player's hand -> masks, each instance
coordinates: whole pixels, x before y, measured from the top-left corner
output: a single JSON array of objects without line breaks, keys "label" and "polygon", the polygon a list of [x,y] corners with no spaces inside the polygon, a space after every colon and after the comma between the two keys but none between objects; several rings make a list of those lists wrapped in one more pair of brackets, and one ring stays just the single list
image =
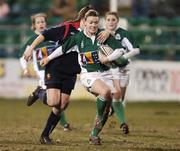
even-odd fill
[{"label": "player's hand", "polygon": [[47,58],[45,58],[41,60],[40,63],[41,66],[44,66],[48,64],[50,60]]},{"label": "player's hand", "polygon": [[103,43],[106,41],[110,34],[107,30],[103,30],[105,31],[101,31],[98,35],[97,40],[100,41],[98,42],[102,44]]},{"label": "player's hand", "polygon": [[106,56],[100,52],[99,53],[99,61],[103,64],[107,64],[109,61],[107,57],[108,56]]},{"label": "player's hand", "polygon": [[28,77],[30,74],[28,69],[24,69],[23,72],[23,76]]},{"label": "player's hand", "polygon": [[23,55],[25,60],[28,61],[31,59],[32,55],[32,53],[33,49],[29,46],[28,45]]}]

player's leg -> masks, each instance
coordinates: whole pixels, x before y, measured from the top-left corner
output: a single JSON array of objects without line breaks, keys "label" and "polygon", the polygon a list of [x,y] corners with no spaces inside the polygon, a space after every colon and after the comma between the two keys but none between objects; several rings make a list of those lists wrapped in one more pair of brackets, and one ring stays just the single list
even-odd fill
[{"label": "player's leg", "polygon": [[37,86],[35,90],[30,94],[27,100],[27,101],[26,105],[29,106],[30,106],[39,99],[39,96],[38,95],[40,91],[43,92],[41,90],[43,89],[39,86]]},{"label": "player's leg", "polygon": [[[116,84],[117,81],[119,84],[119,80],[120,74],[119,76],[120,71],[119,73],[119,68],[113,68],[111,69],[110,70],[110,71],[112,75],[113,79],[118,80],[115,82],[113,80],[113,83],[116,88],[116,90],[120,92],[121,94],[121,91],[120,86]],[[109,111],[109,116],[112,116],[114,114],[114,110],[112,104],[112,100],[111,103]]]},{"label": "player's leg", "polygon": [[102,121],[103,125],[104,126],[108,118],[110,109],[112,107],[113,109],[112,104],[112,100],[117,99],[115,100],[119,100],[119,99],[121,96],[121,90],[118,88],[117,87],[115,84],[118,84],[116,83],[120,81],[118,79],[115,83],[114,85],[114,81],[112,79],[106,80],[108,79],[105,80],[106,84],[108,84],[111,89],[111,91],[113,98],[111,98],[111,99],[107,104],[106,108],[104,112],[103,119],[103,123]]},{"label": "player's leg", "polygon": [[125,96],[126,92],[126,88],[128,87],[121,87],[122,97],[122,101],[124,106],[126,106]]},{"label": "player's leg", "polygon": [[110,100],[111,92],[110,88],[101,80],[97,80],[93,83],[92,88],[92,92],[100,95],[98,96],[96,101],[97,105],[97,114],[95,118],[95,122],[93,130],[91,132],[90,139],[90,143],[95,144],[93,145],[97,145],[101,144],[100,139],[98,135],[102,129],[103,125],[103,116],[108,100]]},{"label": "player's leg", "polygon": [[50,114],[44,129],[42,133],[40,138],[40,142],[43,144],[52,144],[52,142],[50,138],[49,137],[50,134],[56,126],[59,120],[60,116],[60,90],[55,88],[48,88],[47,91],[47,98],[48,102],[47,102],[50,107],[53,107],[52,112]]},{"label": "player's leg", "polygon": [[62,127],[63,127],[64,131],[70,131],[71,130],[70,125],[67,121],[66,118],[65,114],[65,110],[68,106],[71,92],[71,89],[63,89],[62,87],[62,92],[64,93],[61,93],[61,113],[59,122]]},{"label": "player's leg", "polygon": [[39,83],[38,87],[34,90],[30,96],[28,97],[27,106],[30,106],[34,103],[39,99],[42,101],[43,101],[44,104],[47,104],[46,89],[46,87],[44,83],[44,70],[41,70],[36,72],[38,77],[39,77]]},{"label": "player's leg", "polygon": [[102,128],[102,119],[103,115],[107,102],[108,98],[109,100],[111,90],[109,88],[102,80],[99,80],[103,78],[100,72],[91,72],[89,73],[81,73],[80,78],[80,80],[83,85],[87,90],[89,92],[96,95],[97,97],[96,106],[97,104],[97,113],[95,119],[95,123],[92,131],[91,132],[89,142],[95,145],[99,145],[101,144],[100,139],[98,135]]},{"label": "player's leg", "polygon": [[129,68],[130,68],[128,64],[124,69],[120,69],[121,73],[120,71],[120,85],[122,93],[122,97],[123,105],[125,106],[126,101],[125,100],[125,96],[127,87],[129,83],[129,76],[130,72]]},{"label": "player's leg", "polygon": [[61,113],[59,121],[60,125],[63,127],[64,131],[71,131],[72,130],[69,123],[67,122],[65,114],[65,111],[61,111]]},{"label": "player's leg", "polygon": [[67,121],[65,115],[65,113],[64,112],[67,107],[68,107],[71,93],[74,88],[77,76],[76,78],[76,75],[74,75],[70,76],[66,75],[61,82],[61,112],[60,121],[59,121],[61,126],[64,128],[64,131],[68,131],[71,130],[70,125]]},{"label": "player's leg", "polygon": [[[113,95],[112,106],[113,108],[115,113],[116,113],[118,119],[121,124],[120,123],[120,127],[124,130],[123,131],[124,134],[128,134],[129,133],[129,129],[127,123],[126,123],[125,108],[123,104],[122,97],[121,98],[122,94],[121,93],[119,97],[117,94],[115,94]],[[114,84],[116,88],[119,92],[121,92],[120,83],[118,79],[114,79]]]}]

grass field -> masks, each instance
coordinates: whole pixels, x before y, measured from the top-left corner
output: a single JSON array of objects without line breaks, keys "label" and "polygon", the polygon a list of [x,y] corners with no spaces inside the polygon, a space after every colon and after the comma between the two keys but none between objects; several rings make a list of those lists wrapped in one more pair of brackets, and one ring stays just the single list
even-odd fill
[{"label": "grass field", "polygon": [[67,111],[66,112],[67,118],[71,125],[73,130],[70,132],[64,132],[62,128],[58,125],[50,137],[55,141],[59,141],[54,145],[41,145],[39,142],[39,137],[43,128],[50,110],[51,109],[39,102],[38,102],[31,107],[25,107],[25,100],[6,100],[0,99],[0,151],[91,151],[161,151],[180,151],[180,102],[162,103],[159,102],[155,103],[151,102],[145,103],[128,103],[126,110],[127,117],[130,128],[130,133],[131,134],[124,136],[119,128],[119,125],[115,116],[111,117],[105,126],[101,134],[102,142],[102,146],[93,146],[88,143],[88,139],[90,131],[95,115],[95,102],[91,101],[72,101]]}]

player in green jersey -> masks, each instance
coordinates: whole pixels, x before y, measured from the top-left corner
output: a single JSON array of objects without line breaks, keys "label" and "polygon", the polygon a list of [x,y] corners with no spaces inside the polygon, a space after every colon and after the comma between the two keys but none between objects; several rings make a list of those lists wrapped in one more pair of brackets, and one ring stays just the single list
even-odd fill
[{"label": "player in green jersey", "polygon": [[[111,35],[115,37],[115,39],[119,41],[125,49],[126,50],[124,55],[122,56],[125,58],[129,60],[134,56],[136,56],[140,52],[139,48],[136,44],[130,32],[119,27],[116,26],[118,26],[119,18],[117,13],[115,12],[107,12],[105,16],[106,31],[107,29]],[[117,89],[121,92],[122,100],[123,101],[119,102],[123,110],[125,109],[122,103],[125,103],[125,96],[127,85],[128,87],[129,79],[130,65],[128,64],[123,67],[119,67],[111,69],[113,75],[114,83],[116,83],[116,89]],[[128,127],[126,123],[123,118],[119,121],[122,123],[120,127],[123,128],[124,135],[129,133]],[[113,112],[113,108],[111,108],[110,116]],[[112,107],[115,103],[117,102],[112,102]],[[103,63],[107,63],[106,61]]]},{"label": "player in green jersey", "polygon": [[[95,121],[95,124],[90,136],[90,143],[97,145],[101,144],[100,139],[98,135],[102,128],[102,122],[104,110],[107,104],[112,98],[111,99],[111,94],[113,94],[113,99],[117,100],[121,99],[120,98],[119,92],[115,89],[113,84],[112,75],[109,69],[110,68],[105,65],[101,64],[99,60],[98,51],[100,44],[97,39],[98,35],[99,34],[101,30],[98,29],[99,23],[99,16],[97,12],[93,10],[91,10],[86,13],[85,18],[85,28],[83,31],[76,34],[68,39],[62,46],[58,48],[49,56],[41,61],[41,63],[43,66],[45,65],[51,60],[66,53],[73,47],[77,47],[78,49],[79,56],[81,68],[81,72],[80,79],[82,83],[87,89],[90,93],[96,94],[97,98],[97,113]],[[105,41],[105,44],[109,45],[114,51],[112,55],[108,56],[109,62],[118,58],[122,55],[124,50],[122,47],[122,45],[111,36]],[[119,106],[118,108],[117,106],[118,110],[120,110]]]}]

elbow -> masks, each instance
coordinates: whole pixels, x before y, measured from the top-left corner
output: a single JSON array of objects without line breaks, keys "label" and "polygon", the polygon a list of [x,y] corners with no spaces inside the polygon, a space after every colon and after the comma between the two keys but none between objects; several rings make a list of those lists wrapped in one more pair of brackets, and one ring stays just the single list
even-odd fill
[{"label": "elbow", "polygon": [[135,48],[134,50],[136,55],[140,54],[140,49],[139,48]]}]

